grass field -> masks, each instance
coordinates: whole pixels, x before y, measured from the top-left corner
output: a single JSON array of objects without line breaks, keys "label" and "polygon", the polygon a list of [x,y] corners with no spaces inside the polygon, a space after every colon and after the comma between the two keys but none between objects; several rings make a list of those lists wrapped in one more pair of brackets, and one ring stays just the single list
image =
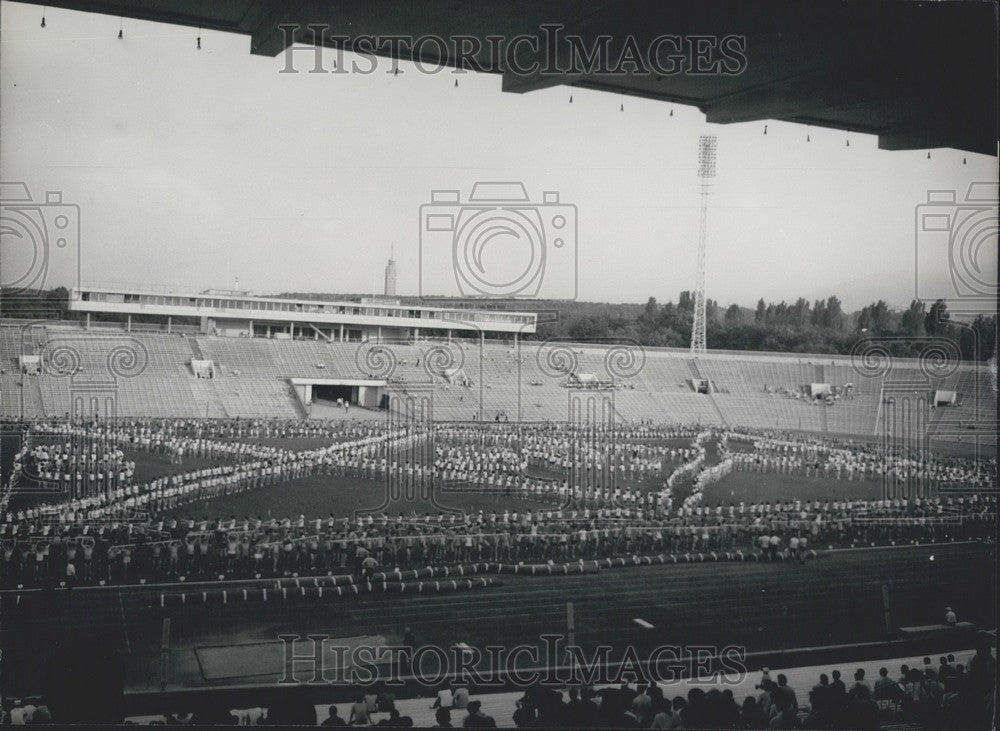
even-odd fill
[{"label": "grass field", "polygon": [[310,437],[251,437],[247,436],[230,439],[223,437],[211,437],[210,441],[227,443],[233,441],[270,447],[276,447],[295,451],[308,450],[320,448],[344,441],[349,441],[357,437],[343,435]]},{"label": "grass field", "polygon": [[501,512],[506,508],[521,510],[551,509],[551,504],[522,500],[512,500],[499,495],[442,490],[433,495],[434,501],[417,498],[408,499],[404,496],[382,507],[387,495],[385,481],[328,475],[314,475],[295,480],[273,487],[263,487],[237,494],[197,502],[166,511],[165,515],[180,517],[208,515],[213,516],[289,516],[324,517],[331,513],[338,517],[351,515],[356,511],[385,511],[391,515],[429,512],[435,514],[442,510]]},{"label": "grass field", "polygon": [[[159,477],[182,473],[213,466],[219,464],[219,460],[195,457],[186,457],[180,465],[171,463],[169,455],[129,449],[123,449],[126,458],[135,462],[135,483],[143,484]],[[10,506],[15,510],[38,504],[55,502],[70,497],[63,490],[41,489],[38,482],[30,478],[22,477],[18,490],[12,491]],[[36,445],[46,442],[57,443],[64,440],[54,437],[37,437],[33,439]],[[11,439],[2,446],[6,449],[8,442],[12,448],[19,448],[19,442]]]},{"label": "grass field", "polygon": [[[201,501],[171,510],[166,514],[181,517],[207,515],[268,516],[305,516],[349,515],[357,511],[383,509],[391,514],[415,512],[419,514],[447,509],[466,511],[516,509],[551,509],[551,504],[462,491],[441,491],[435,496],[438,506],[432,501],[404,498],[388,506],[382,507],[386,492],[385,481],[348,477],[316,475],[286,483],[276,488],[262,488],[230,496]],[[803,499],[871,499],[880,495],[880,483],[872,481],[854,481],[749,472],[734,472],[704,490],[704,505]],[[217,465],[217,460],[186,456],[181,464],[172,464],[168,455],[141,451],[125,450],[129,458],[135,461],[137,482],[142,483],[159,477]],[[11,507],[15,509],[63,499],[62,492],[38,491],[30,481],[22,481],[22,489],[12,494]],[[635,481],[619,480],[618,485],[646,491],[660,489],[663,477]],[[528,471],[532,477],[561,481],[566,478],[563,470],[532,466]],[[286,440],[261,440],[301,449],[315,446],[319,440],[298,438]]]},{"label": "grass field", "polygon": [[733,472],[703,490],[703,504],[709,506],[740,502],[753,503],[795,500],[835,500],[878,499],[881,495],[881,483],[876,481],[849,481],[843,479],[749,472]]},{"label": "grass field", "polygon": [[[265,488],[183,506],[167,512],[177,516],[219,515],[256,516],[305,516],[349,515],[357,511],[377,510],[391,513],[435,513],[440,510],[485,511],[512,509],[551,509],[551,503],[508,499],[503,496],[461,491],[439,492],[433,501],[403,498],[387,506],[383,506],[386,490],[384,481],[320,475],[284,483],[279,489]],[[703,505],[794,500],[814,500],[876,499],[882,493],[879,481],[854,480],[749,472],[734,472],[704,490]],[[187,456],[181,464],[172,464],[168,455],[125,449],[126,455],[136,463],[136,481],[142,484],[158,477],[213,466],[218,460]],[[62,492],[39,491],[30,480],[22,480],[22,489],[12,494],[11,509],[64,499]],[[334,441],[327,437],[253,438],[246,441],[298,450],[325,446]],[[638,489],[642,492],[660,489],[671,466],[662,476],[638,480],[618,479],[619,487]],[[567,476],[564,470],[532,465],[528,471],[529,476],[561,482]],[[653,440],[670,448],[683,448],[691,445],[688,439]],[[3,446],[8,461],[18,441],[5,435]],[[752,451],[751,443],[734,440],[729,447],[735,451]],[[59,441],[57,437],[36,437],[36,441]],[[709,463],[715,461],[715,454],[710,443]]]}]

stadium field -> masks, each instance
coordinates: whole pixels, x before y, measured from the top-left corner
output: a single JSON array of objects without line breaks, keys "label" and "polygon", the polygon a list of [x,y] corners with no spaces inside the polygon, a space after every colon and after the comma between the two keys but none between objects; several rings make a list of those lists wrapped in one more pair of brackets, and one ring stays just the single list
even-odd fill
[{"label": "stadium field", "polygon": [[346,434],[339,434],[327,436],[262,437],[246,436],[238,436],[231,439],[224,437],[207,437],[211,441],[224,443],[235,442],[292,450],[296,451],[317,449],[329,446],[334,443],[351,440],[357,437]]},{"label": "stadium field", "polygon": [[[127,459],[135,462],[135,483],[142,484],[158,478],[214,466],[220,464],[220,460],[200,457],[185,457],[182,463],[172,463],[169,454],[125,449],[123,451]],[[11,509],[16,510],[34,505],[48,503],[67,499],[71,496],[62,489],[41,488],[38,482],[30,477],[23,476],[18,488],[11,493]],[[46,440],[57,444],[56,437],[36,438],[34,443],[39,444]],[[16,441],[11,440],[11,446],[17,445]]]},{"label": "stadium field", "polygon": [[282,517],[289,516],[324,517],[332,513],[338,517],[351,515],[356,511],[384,511],[392,515],[402,512],[407,515],[414,511],[418,514],[429,513],[435,514],[444,509],[473,512],[481,510],[502,512],[506,508],[520,510],[551,509],[551,504],[527,500],[513,500],[509,497],[458,491],[437,491],[437,504],[417,497],[395,501],[385,508],[380,508],[387,494],[386,481],[331,475],[315,475],[293,480],[271,487],[263,487],[235,494],[192,503],[162,512],[165,518],[208,515],[221,516]]},{"label": "stadium field", "polygon": [[724,476],[717,482],[706,487],[703,492],[703,504],[709,506],[736,504],[743,502],[747,504],[769,502],[819,499],[825,501],[878,499],[881,495],[881,482],[868,480],[853,480],[784,474],[735,471]]}]

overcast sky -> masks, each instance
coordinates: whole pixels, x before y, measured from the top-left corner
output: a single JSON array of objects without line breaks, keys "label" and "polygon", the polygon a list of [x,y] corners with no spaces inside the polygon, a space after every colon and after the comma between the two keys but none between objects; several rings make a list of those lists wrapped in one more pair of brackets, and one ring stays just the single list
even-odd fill
[{"label": "overcast sky", "polygon": [[[971,181],[996,179],[996,158],[949,150],[880,152],[876,138],[833,131],[807,128],[778,122],[736,125],[707,125],[697,109],[661,103],[561,87],[520,95],[501,92],[501,76],[419,72],[405,63],[394,77],[384,59],[374,75],[279,75],[285,59],[250,56],[249,37],[202,31],[202,51],[195,50],[196,29],[125,20],[125,39],[118,41],[119,18],[49,8],[41,29],[41,7],[3,1],[0,55],[0,177],[27,184],[35,200],[54,190],[80,209],[82,279],[190,289],[239,285],[262,293],[284,291],[353,292],[381,289],[382,267],[394,246],[400,294],[418,294],[419,213],[433,189],[460,189],[465,200],[474,181],[523,180],[532,201],[541,201],[543,191],[558,191],[562,202],[577,206],[579,299],[618,302],[667,301],[694,284],[698,230],[697,142],[700,134],[718,135],[718,172],[709,211],[708,296],[725,303],[840,296],[851,310],[878,298],[903,307],[914,294],[914,210],[931,189],[958,189],[960,199]],[[66,249],[52,251],[48,285],[69,283]],[[2,253],[8,273],[21,266],[8,246]],[[311,61],[304,52],[298,62],[304,71]]]}]

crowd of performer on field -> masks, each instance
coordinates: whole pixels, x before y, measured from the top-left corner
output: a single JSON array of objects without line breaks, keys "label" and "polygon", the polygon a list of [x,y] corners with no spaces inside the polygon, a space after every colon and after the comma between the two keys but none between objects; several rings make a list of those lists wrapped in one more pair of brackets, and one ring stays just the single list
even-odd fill
[{"label": "crowd of performer on field", "polygon": [[181,576],[242,578],[335,573],[359,574],[366,570],[475,562],[553,562],[641,556],[684,556],[684,560],[715,558],[771,559],[788,558],[804,560],[808,551],[838,546],[958,540],[990,540],[996,519],[995,497],[975,495],[957,498],[900,500],[769,503],[698,507],[672,517],[658,511],[622,508],[538,510],[410,515],[369,514],[353,517],[213,518],[165,517],[99,522],[62,515],[55,523],[23,520],[0,524],[0,583],[33,586],[49,580],[71,583],[122,582],[178,580]]},{"label": "crowd of performer on field", "polygon": [[[30,469],[33,479],[87,488],[64,490],[61,501],[0,510],[3,582],[33,583],[45,577],[73,581],[125,581],[141,576],[175,578],[183,573],[250,575],[359,568],[359,561],[391,566],[466,561],[555,561],[627,556],[741,551],[770,558],[829,545],[989,538],[996,512],[996,500],[985,491],[937,497],[831,501],[812,500],[704,505],[704,490],[735,469],[833,477],[846,465],[855,465],[859,478],[879,476],[878,466],[906,475],[918,463],[949,481],[980,488],[995,462],[884,455],[876,447],[763,431],[643,425],[611,429],[568,424],[503,425],[441,425],[430,434],[424,427],[390,426],[380,422],[266,423],[159,419],[84,424],[61,421],[34,423],[15,458],[11,489]],[[407,495],[434,483],[447,502],[447,489],[481,491],[527,503],[500,513],[376,516],[358,519],[309,517],[178,520],[184,506],[248,490],[270,488],[310,475],[350,477],[397,485]],[[215,463],[135,483],[133,452],[165,453],[180,464],[195,457]],[[241,434],[248,438],[323,437],[325,446],[305,450],[232,439]],[[12,490],[2,493],[4,509]]]},{"label": "crowd of performer on field", "polygon": [[985,489],[995,484],[997,472],[996,458],[977,460],[961,457],[933,456],[916,451],[883,448],[877,445],[851,441],[826,441],[787,435],[764,435],[750,431],[739,430],[726,435],[752,444],[752,451],[737,451],[732,454],[735,469],[743,471],[772,472],[805,476],[853,480],[880,479],[888,476],[904,480],[917,479],[936,486],[952,485],[966,489]]}]

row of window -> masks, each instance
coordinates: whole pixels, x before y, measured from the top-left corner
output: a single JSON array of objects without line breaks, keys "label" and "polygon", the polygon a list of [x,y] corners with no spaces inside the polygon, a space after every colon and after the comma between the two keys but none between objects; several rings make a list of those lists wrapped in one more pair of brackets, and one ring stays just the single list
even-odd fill
[{"label": "row of window", "polygon": [[276,312],[310,312],[319,314],[382,317],[394,317],[464,322],[533,325],[535,321],[534,315],[526,314],[452,310],[437,311],[384,306],[315,304],[290,301],[248,300],[211,297],[189,297],[170,295],[142,294],[120,294],[100,292],[82,292],[82,301],[162,306],[194,307],[226,311],[233,310]]}]

